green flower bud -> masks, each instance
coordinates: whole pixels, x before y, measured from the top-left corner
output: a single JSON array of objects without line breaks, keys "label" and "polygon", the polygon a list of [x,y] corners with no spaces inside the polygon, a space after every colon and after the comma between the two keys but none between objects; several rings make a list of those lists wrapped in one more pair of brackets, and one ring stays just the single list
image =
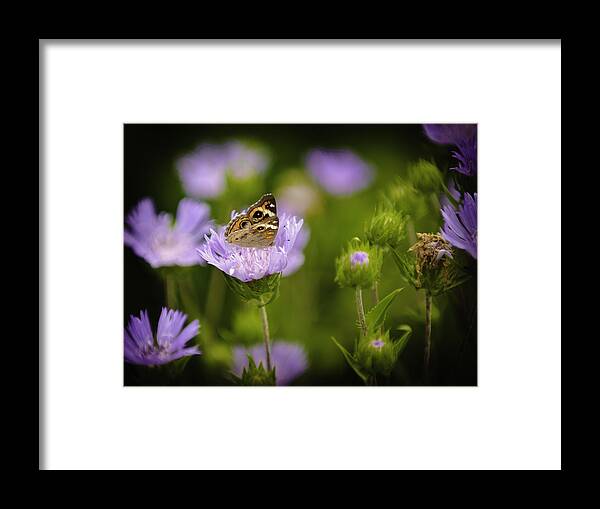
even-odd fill
[{"label": "green flower bud", "polygon": [[382,333],[372,333],[368,336],[361,338],[356,345],[356,350],[352,354],[333,337],[331,339],[342,353],[347,363],[362,380],[368,385],[376,384],[378,374],[386,377],[390,375],[397,360],[404,349],[413,330],[407,325],[402,325],[393,330]]},{"label": "green flower bud", "polygon": [[408,167],[408,179],[416,189],[424,193],[439,193],[442,189],[444,184],[442,174],[434,163],[422,159]]},{"label": "green flower bud", "polygon": [[267,305],[278,296],[281,273],[276,273],[258,280],[251,280],[247,282],[243,282],[236,278],[223,273],[227,284],[231,290],[246,302],[258,305]]},{"label": "green flower bud", "polygon": [[429,205],[423,193],[419,191],[411,184],[399,179],[389,188],[387,196],[393,208],[398,211],[404,211],[414,219],[418,219],[429,215]]},{"label": "green flower bud", "polygon": [[368,242],[361,242],[358,238],[348,244],[348,246],[340,256],[336,259],[336,274],[335,281],[342,287],[351,287],[372,288],[375,282],[379,280],[383,259],[383,252],[379,247],[370,245]]},{"label": "green flower bud", "polygon": [[365,236],[370,243],[386,249],[390,245],[393,247],[397,247],[406,234],[406,226],[407,218],[405,214],[401,211],[394,210],[391,204],[385,204],[379,208],[365,226]]},{"label": "green flower bud", "polygon": [[243,369],[242,374],[239,378],[234,376],[234,380],[240,385],[249,386],[275,386],[276,382],[275,367],[268,372],[261,362],[257,367],[252,357],[248,354],[249,365]]},{"label": "green flower bud", "polygon": [[252,385],[256,386],[275,385],[275,367],[269,371],[264,367],[262,362],[258,362],[258,367],[251,355],[248,355],[248,367],[245,367],[242,374],[239,378],[233,375],[233,380],[239,385]]},{"label": "green flower bud", "polygon": [[390,375],[396,363],[398,355],[397,349],[389,336],[389,332],[386,331],[385,334],[381,334],[361,339],[357,347],[356,356],[357,361],[360,366],[362,371],[370,376],[382,375],[386,377]]}]

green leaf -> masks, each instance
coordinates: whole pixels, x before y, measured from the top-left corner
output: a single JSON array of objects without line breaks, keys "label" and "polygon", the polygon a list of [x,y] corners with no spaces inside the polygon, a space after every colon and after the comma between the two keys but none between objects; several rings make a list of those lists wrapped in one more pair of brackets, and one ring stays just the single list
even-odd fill
[{"label": "green leaf", "polygon": [[401,254],[396,250],[390,246],[390,250],[397,265],[400,271],[402,278],[408,283],[416,287],[416,281],[415,266],[413,260],[409,258],[407,254]]},{"label": "green leaf", "polygon": [[363,381],[365,383],[367,383],[368,377],[365,373],[363,373],[358,363],[352,354],[345,349],[332,335],[331,338],[334,343],[340,350],[344,356],[347,362],[350,366]]},{"label": "green leaf", "polygon": [[[412,328],[408,325],[399,325],[393,332],[395,333],[392,335],[394,338],[394,347],[396,356],[399,356],[406,346],[408,340],[412,333]],[[401,331],[400,337],[396,337],[398,333],[397,331]]]},{"label": "green leaf", "polygon": [[169,378],[173,379],[177,378],[181,376],[185,368],[191,357],[192,356],[186,356],[173,361],[172,361],[164,366],[164,371]]},{"label": "green leaf", "polygon": [[467,275],[455,275],[450,282],[438,291],[432,293],[436,296],[455,288],[461,285],[470,279],[471,275],[465,274]]},{"label": "green leaf", "polygon": [[369,311],[366,315],[366,320],[368,332],[370,334],[375,333],[383,324],[388,310],[392,302],[398,293],[404,289],[400,288],[394,290],[385,297]]}]

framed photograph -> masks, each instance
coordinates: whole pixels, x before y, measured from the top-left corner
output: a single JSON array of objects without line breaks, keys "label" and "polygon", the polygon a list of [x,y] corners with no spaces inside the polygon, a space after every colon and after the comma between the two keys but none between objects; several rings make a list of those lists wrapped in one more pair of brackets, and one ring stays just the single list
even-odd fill
[{"label": "framed photograph", "polygon": [[40,40],[40,469],[375,470],[561,469],[561,246],[539,252],[539,239],[561,238],[561,40],[495,41],[394,41]]}]

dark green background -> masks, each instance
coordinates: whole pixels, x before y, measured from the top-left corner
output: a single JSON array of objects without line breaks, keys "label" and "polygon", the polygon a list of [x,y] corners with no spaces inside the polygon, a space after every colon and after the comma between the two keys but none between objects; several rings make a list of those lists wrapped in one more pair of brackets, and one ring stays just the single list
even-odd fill
[{"label": "dark green background", "polygon": [[[323,205],[319,215],[306,219],[311,231],[311,238],[305,252],[306,262],[298,272],[282,280],[280,297],[268,307],[272,336],[303,344],[308,352],[310,366],[306,373],[296,380],[295,385],[360,385],[361,381],[346,364],[342,356],[330,339],[333,335],[350,349],[356,334],[356,318],[353,290],[339,288],[334,282],[334,261],[351,237],[362,235],[364,223],[373,212],[381,192],[399,177],[405,177],[408,164],[422,158],[434,161],[445,175],[451,165],[450,147],[436,145],[426,138],[420,125],[147,125],[129,124],[124,126],[124,144],[125,214],[142,198],[148,196],[154,199],[158,210],[174,213],[178,202],[184,195],[175,168],[176,159],[203,142],[220,142],[239,138],[255,140],[270,150],[271,163],[265,177],[264,191],[271,191],[278,178],[289,169],[302,169],[305,155],[312,148],[350,148],[376,168],[376,178],[369,188],[349,197],[332,197],[321,191]],[[439,385],[473,385],[477,384],[476,293],[476,277],[464,285],[434,300],[432,383]],[[393,303],[386,324],[387,328],[406,323],[413,327],[413,334],[392,376],[392,383],[399,385],[421,385],[423,378],[424,322],[423,295],[404,283],[389,254],[385,260],[380,292],[382,296],[397,287],[405,288]],[[165,302],[163,284],[156,271],[125,247],[125,319],[143,309],[148,309],[153,327]],[[191,359],[179,379],[169,380],[144,368],[125,365],[125,384],[228,384],[222,365],[211,365],[201,356]],[[232,335],[234,314],[245,310],[238,297],[226,290],[223,310],[216,324],[201,324],[203,332],[213,330],[212,344],[218,343],[222,353],[237,340]],[[200,310],[204,309],[211,272],[218,270],[211,266],[193,268],[188,272]],[[416,231],[437,231],[442,223],[440,211],[432,207],[431,214],[415,223]],[[476,190],[476,179],[459,176],[461,183],[471,192]],[[220,224],[228,222],[228,215],[214,218]],[[243,209],[249,203],[239,203],[237,209]],[[247,314],[256,313],[254,309],[246,309]]]}]

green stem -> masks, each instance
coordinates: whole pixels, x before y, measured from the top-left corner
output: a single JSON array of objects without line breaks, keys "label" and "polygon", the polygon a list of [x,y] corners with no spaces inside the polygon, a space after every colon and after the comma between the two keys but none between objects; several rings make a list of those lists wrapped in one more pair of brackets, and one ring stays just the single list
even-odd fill
[{"label": "green stem", "polygon": [[259,306],[259,311],[261,316],[263,329],[263,334],[265,350],[266,358],[267,370],[270,371],[271,369],[271,353],[270,334],[266,306],[261,297],[261,303]]},{"label": "green stem", "polygon": [[167,305],[170,309],[177,309],[177,299],[176,282],[174,278],[171,274],[165,274],[165,297]]},{"label": "green stem", "polygon": [[225,292],[225,284],[224,279],[218,270],[212,269],[207,294],[205,309],[205,315],[209,323],[216,327],[220,318]]},{"label": "green stem", "polygon": [[204,341],[212,340],[212,329],[209,323],[200,312],[200,306],[192,285],[189,278],[183,278],[178,280],[178,285],[179,295],[181,300],[183,309],[191,319],[198,319],[204,325],[202,337]]},{"label": "green stem", "polygon": [[431,314],[432,298],[431,294],[427,289],[425,297],[425,338],[426,342],[424,362],[425,378],[429,381],[429,369],[431,353],[432,346],[431,341]]},{"label": "green stem", "polygon": [[179,284],[178,287],[184,310],[191,316],[196,316],[199,314],[196,305],[195,298],[193,294],[193,288],[189,286],[189,281],[187,278],[183,278],[178,281]]},{"label": "green stem", "polygon": [[367,334],[367,329],[364,308],[362,294],[362,290],[360,286],[356,286],[356,303],[358,319],[360,328],[363,335],[366,336]]},{"label": "green stem", "polygon": [[413,222],[410,218],[407,222],[407,232],[410,244],[412,245],[417,242],[415,241],[417,240],[416,235],[415,227]]},{"label": "green stem", "polygon": [[373,293],[374,305],[378,304],[379,302],[379,298],[378,283],[376,280],[374,283],[373,289]]}]

